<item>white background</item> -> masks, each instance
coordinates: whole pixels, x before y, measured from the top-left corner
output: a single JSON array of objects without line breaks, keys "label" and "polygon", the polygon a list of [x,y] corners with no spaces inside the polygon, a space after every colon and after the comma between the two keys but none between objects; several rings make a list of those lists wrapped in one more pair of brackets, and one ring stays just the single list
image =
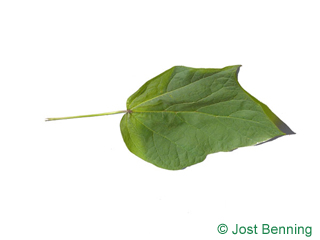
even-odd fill
[{"label": "white background", "polygon": [[[165,240],[188,239],[306,239],[305,235],[261,235],[261,223],[277,226],[313,226],[312,239],[319,239],[319,201],[319,53],[319,1],[85,1],[8,1],[0,2],[0,115],[0,240],[113,239]],[[246,90],[266,104],[297,134],[283,137],[261,146],[243,148],[232,152],[209,155],[205,161],[181,171],[169,171],[158,168],[140,159],[128,151],[122,139],[119,126],[121,115],[50,122],[45,122],[44,118],[106,112],[125,109],[126,99],[148,80],[175,65],[216,68],[242,63],[238,80]],[[257,224],[259,235],[232,235],[236,224],[247,226]],[[220,222],[229,225],[229,232],[222,236],[216,231]]]}]

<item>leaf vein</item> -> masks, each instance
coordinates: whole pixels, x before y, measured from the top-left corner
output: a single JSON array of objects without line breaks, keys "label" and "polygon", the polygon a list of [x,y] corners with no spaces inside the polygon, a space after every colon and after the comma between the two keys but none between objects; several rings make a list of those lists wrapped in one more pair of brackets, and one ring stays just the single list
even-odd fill
[{"label": "leaf vein", "polygon": [[[132,110],[145,103],[150,101],[161,97],[170,93],[173,93],[174,92],[182,89],[198,82],[199,81],[203,80],[215,74],[215,73],[212,74],[206,77],[201,78],[193,82],[179,88],[175,89],[171,91],[168,91],[153,98],[151,98],[143,102],[142,102],[135,106],[130,109],[131,110]],[[170,81],[171,83],[172,78]]]},{"label": "leaf vein", "polygon": [[178,147],[184,150],[184,151],[192,153],[196,155],[198,155],[191,151],[186,149],[180,145],[170,139],[163,135],[155,131],[147,126],[142,122],[135,117],[135,119],[139,122],[146,128],[152,132],[157,134],[162,137],[166,139]]},{"label": "leaf vein", "polygon": [[262,123],[248,119],[239,118],[230,116],[219,116],[203,112],[195,111],[135,111],[132,113],[176,113],[190,113],[203,114],[211,116],[211,117],[222,118],[236,119],[239,120],[252,122],[263,125]]}]

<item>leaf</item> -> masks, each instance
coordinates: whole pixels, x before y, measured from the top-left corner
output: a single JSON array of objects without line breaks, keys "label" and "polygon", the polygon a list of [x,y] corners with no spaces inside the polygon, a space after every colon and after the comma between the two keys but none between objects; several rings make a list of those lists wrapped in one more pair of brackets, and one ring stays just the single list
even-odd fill
[{"label": "leaf", "polygon": [[208,154],[223,151],[230,151],[240,147],[254,145],[287,134],[294,134],[270,109],[247,92],[238,84],[237,76],[240,65],[216,69],[192,68],[181,66],[173,67],[145,83],[138,91],[128,98],[126,110],[95,114],[56,118],[47,118],[46,121],[99,116],[125,113],[120,124],[121,132],[125,143],[130,151],[139,157],[161,168],[175,170],[181,169],[203,161]]},{"label": "leaf", "polygon": [[277,127],[278,118],[269,108],[245,91],[238,83],[237,76],[240,65],[216,69],[192,68],[181,66],[175,66],[152,79],[147,82],[127,100],[127,111],[120,123],[121,132],[125,143],[130,151],[144,160],[162,168],[174,170],[181,169],[203,161],[208,154],[223,151],[230,151],[240,147],[253,145],[286,134]]}]

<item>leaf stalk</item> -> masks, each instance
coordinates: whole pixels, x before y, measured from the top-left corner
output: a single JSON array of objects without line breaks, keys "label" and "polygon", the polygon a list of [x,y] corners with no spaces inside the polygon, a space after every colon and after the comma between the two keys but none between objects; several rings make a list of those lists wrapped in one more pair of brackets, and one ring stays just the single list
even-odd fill
[{"label": "leaf stalk", "polygon": [[62,120],[68,119],[81,118],[92,117],[101,116],[117,114],[122,113],[126,113],[129,111],[125,110],[120,110],[122,111],[116,111],[104,113],[96,114],[85,115],[71,116],[67,117],[51,118],[46,118],[45,121],[49,121]]}]

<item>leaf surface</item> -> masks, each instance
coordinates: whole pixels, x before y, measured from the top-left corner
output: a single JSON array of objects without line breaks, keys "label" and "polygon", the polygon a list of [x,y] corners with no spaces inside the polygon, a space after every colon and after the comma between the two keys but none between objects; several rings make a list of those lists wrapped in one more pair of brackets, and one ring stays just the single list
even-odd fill
[{"label": "leaf surface", "polygon": [[285,135],[276,125],[277,117],[269,108],[245,91],[239,84],[237,78],[239,65],[216,69],[194,68],[180,66],[176,66],[166,71],[147,82],[127,100],[127,112],[123,117],[120,124],[122,136],[129,150],[139,157],[159,167],[174,170],[181,169],[203,161],[208,154],[223,151],[230,151],[240,147],[249,146],[278,136]]}]

